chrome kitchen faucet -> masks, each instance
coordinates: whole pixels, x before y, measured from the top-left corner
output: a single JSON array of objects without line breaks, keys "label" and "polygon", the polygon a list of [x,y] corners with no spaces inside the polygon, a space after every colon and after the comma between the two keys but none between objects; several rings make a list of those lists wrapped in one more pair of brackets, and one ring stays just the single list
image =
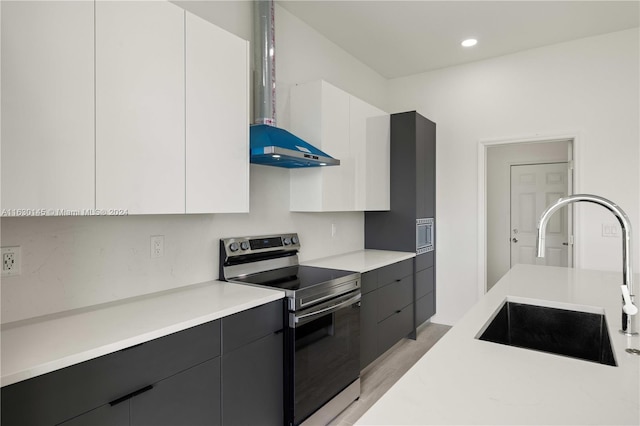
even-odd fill
[{"label": "chrome kitchen faucet", "polygon": [[542,214],[538,222],[537,237],[537,257],[545,257],[545,243],[544,245],[546,227],[549,220],[553,213],[566,205],[576,202],[588,202],[597,204],[603,206],[615,215],[621,225],[622,231],[623,282],[622,286],[623,300],[621,332],[626,335],[638,335],[637,326],[637,319],[636,315],[638,310],[634,304],[634,298],[632,268],[631,243],[631,225],[625,212],[616,204],[607,199],[595,195],[587,194],[577,194],[561,198],[547,208]]}]

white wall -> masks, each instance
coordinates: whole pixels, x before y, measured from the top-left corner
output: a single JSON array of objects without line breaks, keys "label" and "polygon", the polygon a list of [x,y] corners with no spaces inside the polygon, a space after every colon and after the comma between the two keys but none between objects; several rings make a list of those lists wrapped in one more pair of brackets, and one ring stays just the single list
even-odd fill
[{"label": "white wall", "polygon": [[[174,215],[123,217],[76,217],[2,218],[1,223],[1,246],[21,245],[22,249],[22,276],[3,278],[1,285],[3,323],[201,282],[218,278],[218,240],[222,237],[264,234],[274,232],[299,232],[302,248],[299,257],[303,260],[363,249],[363,213],[333,213],[311,214],[289,212],[289,170],[260,166],[251,166],[251,214],[219,215]],[[291,84],[323,78],[381,108],[386,95],[384,79],[328,41],[277,5],[276,9],[278,108],[281,124],[286,124],[288,89]],[[249,37],[251,26],[251,9],[246,2],[189,2],[188,9],[242,37]],[[151,260],[149,236],[158,234],[165,236],[165,256]],[[331,224],[336,224],[337,236],[331,237]]]},{"label": "white wall", "polygon": [[511,217],[510,213],[511,203],[511,165],[538,162],[557,162],[568,161],[568,141],[548,143],[522,143],[491,146],[487,149],[486,166],[486,223],[487,289],[491,288],[510,268],[511,233],[510,228]]},{"label": "white wall", "polygon": [[[389,84],[389,112],[416,110],[437,123],[437,209],[438,225],[437,274],[437,313],[433,322],[454,324],[478,298],[478,182],[478,145],[480,140],[567,133],[579,133],[576,186],[578,191],[600,195],[615,201],[626,211],[635,227],[634,239],[639,242],[640,216],[640,135],[639,126],[640,35],[638,28],[522,52],[493,59],[392,80]],[[576,228],[576,245],[579,257],[578,267],[617,271],[621,269],[621,244],[619,239],[601,237],[601,224],[616,222],[607,211],[594,205],[578,206],[579,223]],[[639,266],[637,249],[634,256],[635,269]]]}]

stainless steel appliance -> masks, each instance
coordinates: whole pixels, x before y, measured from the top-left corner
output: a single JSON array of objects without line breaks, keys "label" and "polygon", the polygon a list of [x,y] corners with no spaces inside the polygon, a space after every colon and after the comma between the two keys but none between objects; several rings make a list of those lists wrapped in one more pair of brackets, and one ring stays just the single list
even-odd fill
[{"label": "stainless steel appliance", "polygon": [[287,168],[315,167],[339,165],[341,161],[334,158],[284,129],[276,127],[275,30],[275,9],[274,0],[256,0],[253,7],[254,39],[253,45],[255,70],[254,75],[254,125],[250,126],[250,163]]},{"label": "stainless steel appliance", "polygon": [[356,272],[299,265],[297,253],[301,247],[297,233],[276,235],[220,239],[220,280],[284,290],[286,295],[288,311],[288,326],[285,332],[285,420],[287,425],[297,425],[305,421],[314,424],[326,424],[360,395],[360,274]]},{"label": "stainless steel appliance", "polygon": [[416,254],[418,255],[429,252],[434,250],[434,218],[424,218],[422,219],[416,219]]}]

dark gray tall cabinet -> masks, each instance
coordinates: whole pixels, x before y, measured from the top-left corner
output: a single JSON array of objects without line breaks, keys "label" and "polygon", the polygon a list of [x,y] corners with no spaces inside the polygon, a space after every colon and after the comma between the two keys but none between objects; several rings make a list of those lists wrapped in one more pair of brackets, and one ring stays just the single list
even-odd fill
[{"label": "dark gray tall cabinet", "polygon": [[[392,250],[410,252],[416,252],[416,218],[434,218],[437,227],[435,203],[436,131],[436,124],[413,111],[391,115],[390,175],[390,211],[372,212],[365,212],[365,248],[370,249]],[[435,250],[416,256],[414,263],[414,301],[415,312],[414,319],[416,327],[435,314]]]}]

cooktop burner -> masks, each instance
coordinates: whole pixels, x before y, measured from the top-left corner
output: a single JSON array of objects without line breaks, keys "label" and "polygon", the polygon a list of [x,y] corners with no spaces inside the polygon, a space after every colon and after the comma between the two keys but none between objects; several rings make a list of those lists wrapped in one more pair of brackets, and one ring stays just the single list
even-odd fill
[{"label": "cooktop burner", "polygon": [[258,273],[240,277],[234,278],[233,281],[270,287],[286,290],[299,290],[328,282],[337,279],[348,276],[353,275],[354,271],[349,271],[297,265]]}]

